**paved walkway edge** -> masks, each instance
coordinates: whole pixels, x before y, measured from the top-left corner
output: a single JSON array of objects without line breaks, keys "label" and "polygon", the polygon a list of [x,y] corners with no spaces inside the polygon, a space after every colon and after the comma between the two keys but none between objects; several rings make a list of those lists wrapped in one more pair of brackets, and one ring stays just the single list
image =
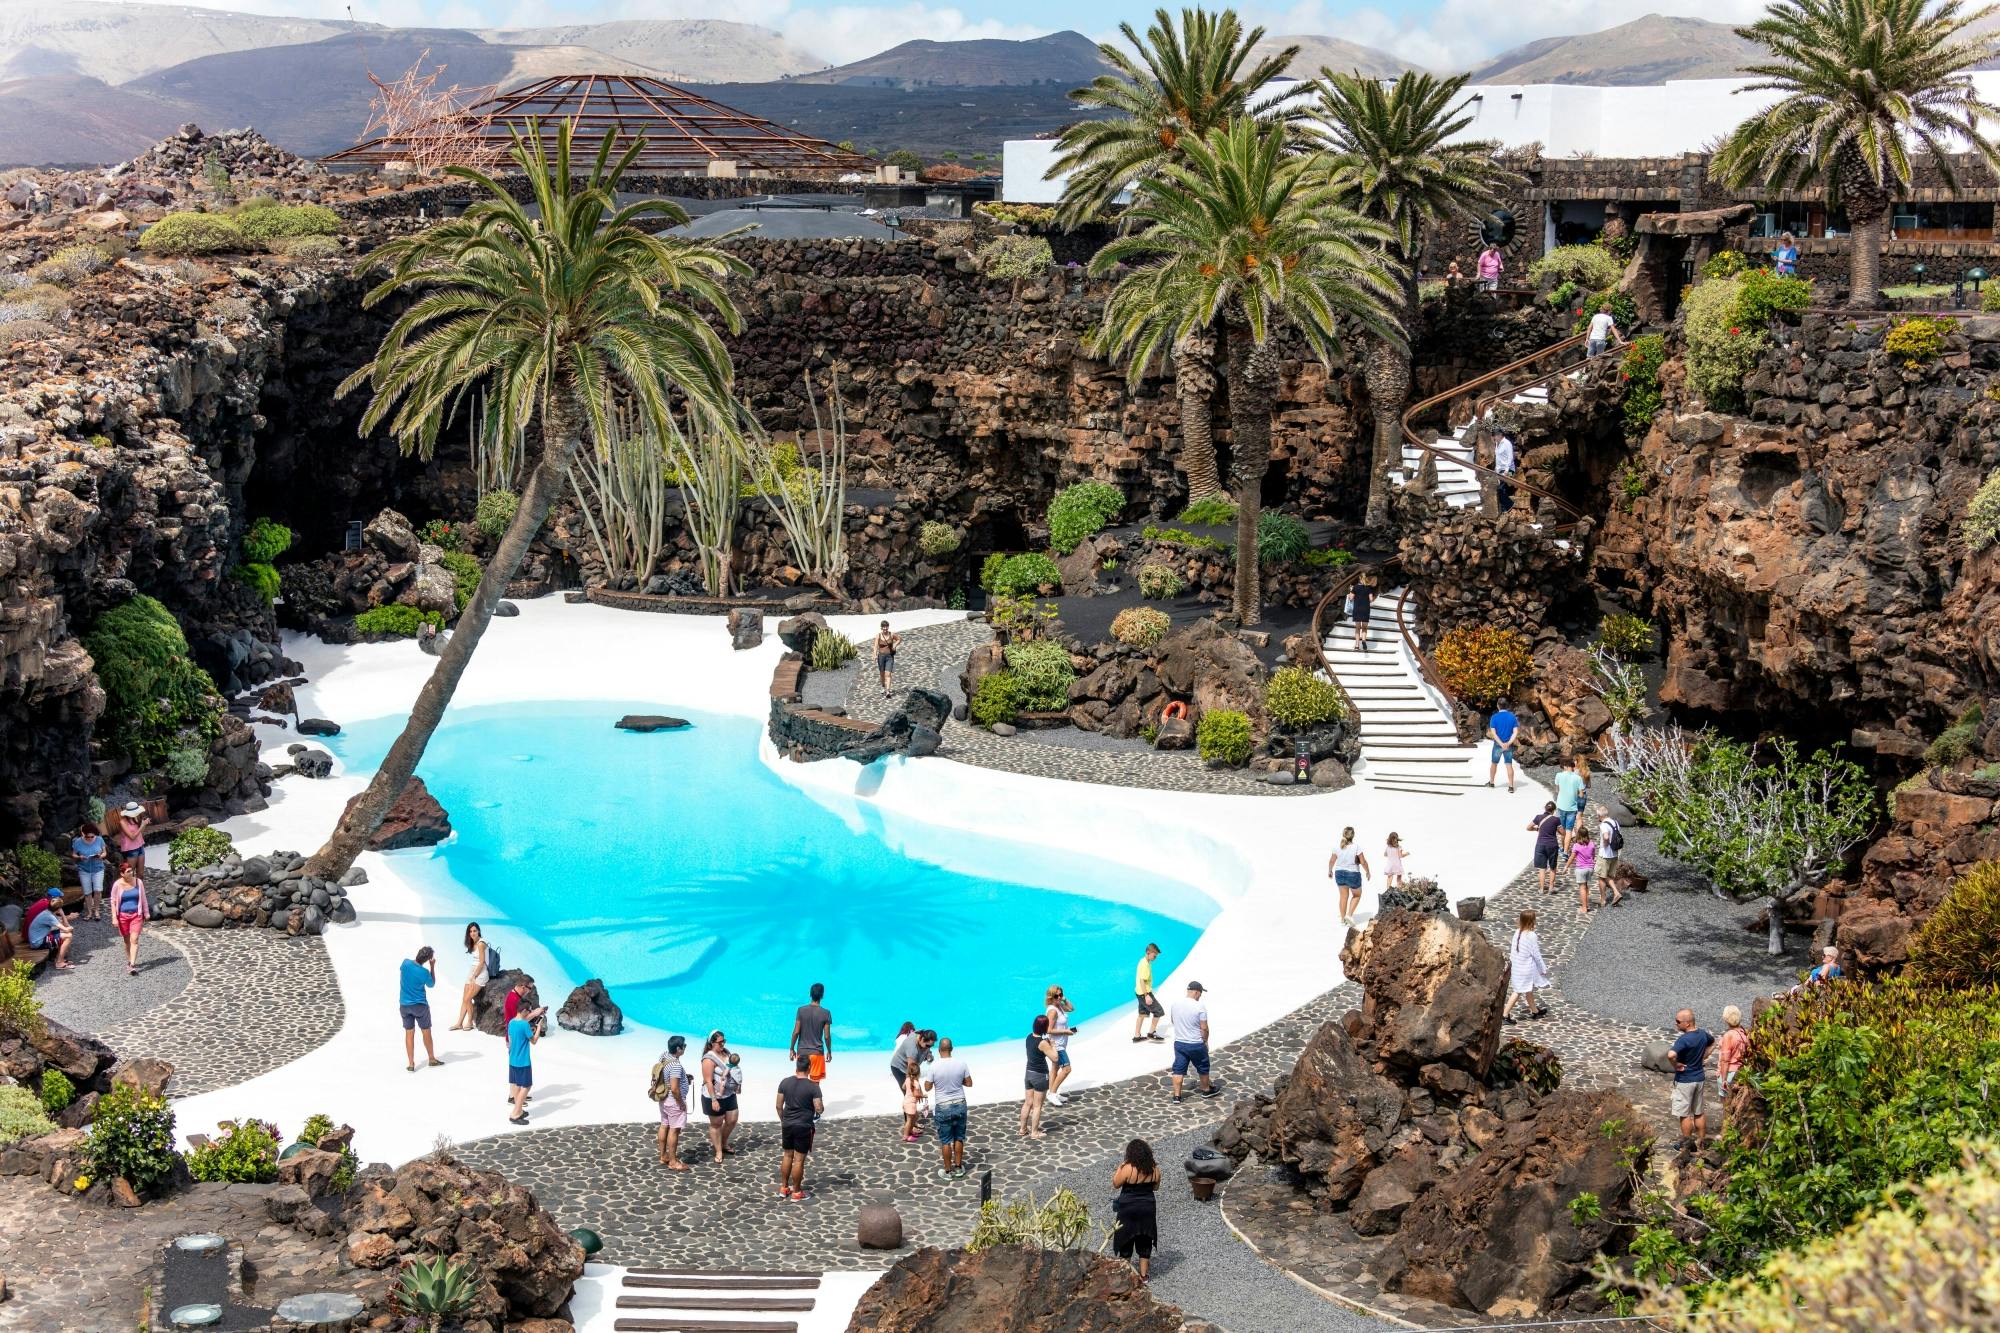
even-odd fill
[{"label": "paved walkway edge", "polygon": [[[1226,1184],[1218,1190],[1218,1213],[1230,1233],[1263,1263],[1295,1284],[1338,1306],[1397,1327],[1407,1329],[1421,1329],[1425,1327],[1378,1309],[1352,1297],[1316,1284],[1270,1259],[1251,1237],[1230,1218],[1227,1207],[1229,1190]],[[1257,1161],[1254,1156],[1247,1161]]]}]

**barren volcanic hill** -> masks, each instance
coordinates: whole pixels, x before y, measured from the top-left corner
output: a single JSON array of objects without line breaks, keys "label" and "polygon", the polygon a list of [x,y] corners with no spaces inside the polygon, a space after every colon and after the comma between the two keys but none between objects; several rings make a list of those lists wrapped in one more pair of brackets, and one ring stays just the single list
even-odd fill
[{"label": "barren volcanic hill", "polygon": [[1738,77],[1741,66],[1761,49],[1737,36],[1733,26],[1701,19],[1649,15],[1599,32],[1546,38],[1506,51],[1470,72],[1474,83],[1645,85],[1673,80]]},{"label": "barren volcanic hill", "polygon": [[1106,69],[1093,41],[1072,30],[1023,41],[990,39],[950,42],[919,40],[906,42],[867,59],[800,77],[796,82],[903,88],[954,86],[993,87],[1046,84],[1074,87],[1087,83]]},{"label": "barren volcanic hill", "polygon": [[771,29],[750,24],[711,19],[636,19],[546,27],[478,30],[477,35],[490,42],[515,46],[582,48],[599,53],[626,66],[651,68],[680,83],[762,82],[823,69],[828,62],[796,46]]},{"label": "barren volcanic hill", "polygon": [[186,61],[214,54],[313,42],[344,33],[373,29],[377,26],[147,3],[118,3],[111,0],[0,0],[0,76],[86,75],[114,85]]},{"label": "barren volcanic hill", "polygon": [[1302,78],[1316,78],[1323,68],[1340,73],[1353,71],[1370,78],[1393,78],[1413,66],[1411,62],[1389,52],[1338,38],[1311,34],[1289,34],[1264,38],[1253,50],[1259,56],[1270,54],[1292,44],[1300,48],[1287,73]]}]

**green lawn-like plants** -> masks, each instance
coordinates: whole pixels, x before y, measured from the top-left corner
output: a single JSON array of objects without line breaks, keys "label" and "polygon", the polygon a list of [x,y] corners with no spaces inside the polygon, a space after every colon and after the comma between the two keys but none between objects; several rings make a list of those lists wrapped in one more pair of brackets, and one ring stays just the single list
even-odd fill
[{"label": "green lawn-like plants", "polygon": [[829,627],[817,631],[812,642],[810,656],[810,668],[816,671],[833,671],[853,660],[858,655],[858,649],[852,640],[842,633]]},{"label": "green lawn-like plants", "polygon": [[990,581],[985,584],[991,592],[1006,596],[1019,596],[1032,594],[1044,588],[1061,588],[1061,571],[1050,557],[1037,551],[1006,556],[995,566],[989,561]]},{"label": "green lawn-like plants", "polygon": [[1137,582],[1141,596],[1151,600],[1163,600],[1175,597],[1185,590],[1187,580],[1179,569],[1171,565],[1160,563],[1150,563],[1138,567]]},{"label": "green lawn-like plants", "polygon": [[1258,516],[1257,545],[1259,560],[1266,565],[1285,563],[1299,558],[1310,547],[1310,534],[1304,522],[1290,514],[1267,511]]},{"label": "green lawn-like plants", "polygon": [[920,525],[918,536],[918,545],[924,556],[936,560],[956,552],[962,541],[962,533],[954,525],[936,520],[927,520]]},{"label": "green lawn-like plants", "polygon": [[252,1119],[221,1123],[222,1136],[192,1150],[187,1155],[188,1172],[197,1181],[255,1184],[272,1182],[276,1179],[281,1136],[276,1125]]},{"label": "green lawn-like plants", "polygon": [[1581,244],[1558,246],[1530,264],[1527,270],[1528,279],[1537,285],[1547,282],[1558,284],[1568,282],[1588,291],[1597,291],[1611,286],[1622,277],[1623,266],[1614,254],[1597,245]]},{"label": "green lawn-like plants", "polygon": [[23,1086],[0,1086],[0,1147],[7,1147],[20,1140],[52,1133],[56,1128],[41,1100],[36,1093]]},{"label": "green lawn-like plants", "polygon": [[240,540],[244,561],[267,564],[273,563],[293,545],[294,534],[290,528],[265,517],[260,517],[251,524]]},{"label": "green lawn-like plants", "polygon": [[196,743],[203,748],[219,734],[222,702],[208,676],[190,660],[187,642],[174,618],[156,599],[142,595],[106,612],[83,638],[107,700],[99,731],[140,770],[156,767],[169,751]]},{"label": "green lawn-like plants", "polygon": [[1326,548],[1310,548],[1302,552],[1297,559],[1309,568],[1332,569],[1340,569],[1352,563],[1355,557],[1351,551],[1345,548],[1330,547]]},{"label": "green lawn-like plants", "polygon": [[1117,487],[1099,481],[1084,481],[1065,488],[1053,497],[1047,513],[1051,546],[1056,553],[1065,555],[1075,550],[1083,540],[1101,530],[1124,506],[1124,496]]},{"label": "green lawn-like plants", "polygon": [[1666,341],[1663,335],[1647,334],[1634,339],[1628,345],[1620,364],[1621,377],[1626,388],[1621,413],[1626,436],[1632,440],[1645,436],[1663,404],[1660,371],[1666,359]]},{"label": "green lawn-like plants", "polygon": [[1003,651],[1007,666],[1019,689],[1021,711],[1059,711],[1069,707],[1069,688],[1075,677],[1074,667],[1068,650],[1058,643],[1048,640],[1010,643]]},{"label": "green lawn-like plants", "polygon": [[1907,975],[1878,983],[1838,982],[1814,986],[1765,1014],[1754,1030],[1742,1077],[1756,1089],[1758,1106],[1725,1140],[1727,1183],[1720,1196],[1701,1201],[1696,1209],[1711,1228],[1698,1248],[1706,1267],[1723,1277],[1751,1273],[1775,1253],[1836,1232],[1869,1210],[1915,1197],[1914,1183],[1957,1165],[1964,1145],[2000,1128],[2000,989],[1990,985],[1961,989]]},{"label": "green lawn-like plants", "polygon": [[1152,607],[1140,606],[1123,609],[1114,616],[1110,629],[1113,638],[1121,643],[1136,647],[1149,648],[1156,646],[1165,636],[1172,624],[1167,613]]},{"label": "green lawn-like plants", "polygon": [[1183,510],[1176,521],[1181,524],[1222,527],[1232,526],[1236,522],[1237,508],[1231,500],[1221,497],[1210,497],[1192,503]]},{"label": "green lawn-like plants", "polygon": [[[1974,552],[1983,551],[2000,539],[2000,468],[1996,468],[1983,482],[1968,503],[1962,529],[1967,547]],[[2000,290],[2000,283],[1996,283],[1996,290]]]},{"label": "green lawn-like plants", "polygon": [[185,873],[219,863],[234,849],[230,835],[218,829],[202,826],[193,826],[176,833],[169,845],[169,865],[172,870]]},{"label": "green lawn-like plants", "polygon": [[1248,761],[1253,743],[1253,733],[1248,716],[1239,710],[1217,709],[1203,712],[1196,728],[1197,750],[1202,761],[1219,761],[1231,766],[1240,766]]},{"label": "green lawn-like plants", "polygon": [[1492,626],[1455,627],[1440,637],[1433,658],[1446,689],[1453,695],[1480,708],[1489,707],[1518,688],[1532,672],[1532,660],[1527,640],[1516,631]]},{"label": "green lawn-like plants", "polygon": [[1296,730],[1335,720],[1344,716],[1344,706],[1339,690],[1329,681],[1301,667],[1284,665],[1273,672],[1266,686],[1266,708],[1272,719],[1282,727]]},{"label": "green lawn-like plants", "polygon": [[969,701],[968,710],[972,719],[981,726],[988,727],[1001,723],[1012,724],[1021,709],[1021,691],[1018,683],[1009,671],[996,671],[988,674],[979,680]]},{"label": "green lawn-like plants", "polygon": [[1917,316],[1898,323],[1887,332],[1884,339],[1884,352],[1900,361],[1906,369],[1919,369],[1937,359],[1945,349],[1947,335],[1955,326],[1952,320]]},{"label": "green lawn-like plants", "polygon": [[282,579],[274,565],[260,562],[246,562],[234,566],[230,571],[232,577],[255,590],[267,605],[274,603],[281,590]]},{"label": "green lawn-like plants", "polygon": [[168,1180],[174,1173],[177,1155],[174,1148],[174,1113],[165,1098],[129,1084],[118,1084],[99,1100],[84,1151],[91,1177],[101,1179],[124,1178],[143,1195]]},{"label": "green lawn-like plants", "polygon": [[365,634],[378,634],[405,637],[415,637],[425,623],[437,628],[443,627],[443,618],[439,613],[401,604],[393,604],[364,610],[355,617],[355,628]]},{"label": "green lawn-like plants", "polygon": [[1214,537],[1196,534],[1180,528],[1147,525],[1141,529],[1142,539],[1198,550],[1228,550],[1228,543]]},{"label": "green lawn-like plants", "polygon": [[181,257],[245,251],[256,248],[234,220],[217,214],[193,212],[167,214],[146,228],[137,241],[141,250],[153,255]]}]

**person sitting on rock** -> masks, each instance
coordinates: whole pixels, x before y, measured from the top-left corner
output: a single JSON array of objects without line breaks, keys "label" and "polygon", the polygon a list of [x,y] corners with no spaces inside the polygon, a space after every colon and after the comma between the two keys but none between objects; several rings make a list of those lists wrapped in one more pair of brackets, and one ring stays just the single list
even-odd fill
[{"label": "person sitting on rock", "polygon": [[30,907],[23,923],[23,935],[30,948],[51,950],[54,954],[53,967],[59,971],[71,970],[68,955],[73,938],[73,930],[64,911],[61,889],[52,887]]}]

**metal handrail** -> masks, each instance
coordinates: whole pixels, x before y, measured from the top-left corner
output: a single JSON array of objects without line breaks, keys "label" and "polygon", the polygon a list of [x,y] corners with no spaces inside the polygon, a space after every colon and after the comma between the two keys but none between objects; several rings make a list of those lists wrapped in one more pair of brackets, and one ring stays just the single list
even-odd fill
[{"label": "metal handrail", "polygon": [[1629,341],[1605,351],[1547,372],[1528,381],[1496,390],[1474,401],[1473,420],[1482,418],[1504,399],[1508,399],[1576,373],[1584,368],[1613,357],[1621,358],[1631,345]]},{"label": "metal handrail", "polygon": [[[1421,438],[1412,424],[1422,415],[1442,405],[1447,405],[1446,425],[1450,426],[1449,404],[1526,367],[1533,365],[1552,355],[1585,343],[1587,336],[1579,334],[1561,340],[1525,357],[1414,404],[1401,415],[1400,424],[1404,441],[1434,462],[1440,459],[1457,463],[1477,473],[1505,482],[1516,490],[1547,501],[1568,517],[1570,525],[1586,517],[1581,511],[1560,497],[1515,477],[1507,477],[1471,458],[1457,458],[1446,454],[1436,445]],[[1575,367],[1565,365],[1556,374]]]},{"label": "metal handrail", "polygon": [[1315,606],[1310,624],[1311,652],[1319,673],[1333,685],[1339,695],[1349,727],[1359,734],[1359,712],[1324,655],[1324,641],[1327,635],[1324,617],[1328,607],[1338,603],[1364,574],[1385,570],[1399,562],[1399,557],[1390,557],[1387,561],[1371,564],[1356,563],[1332,583]]},{"label": "metal handrail", "polygon": [[1423,650],[1418,637],[1408,618],[1407,610],[1412,598],[1412,589],[1406,585],[1396,602],[1396,623],[1399,633],[1417,666],[1421,677],[1442,699],[1455,727],[1458,704],[1457,698],[1445,685],[1433,659]]}]

